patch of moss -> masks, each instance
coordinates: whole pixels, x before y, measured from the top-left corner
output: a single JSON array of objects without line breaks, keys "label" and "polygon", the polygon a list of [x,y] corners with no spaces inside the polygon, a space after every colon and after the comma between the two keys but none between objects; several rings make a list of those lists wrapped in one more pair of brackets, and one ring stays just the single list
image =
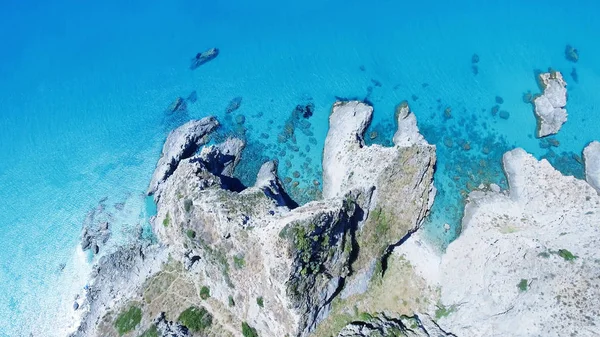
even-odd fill
[{"label": "patch of moss", "polygon": [[196,332],[203,331],[212,325],[212,316],[205,308],[192,306],[187,309],[181,313],[178,319],[179,322],[190,330]]},{"label": "patch of moss", "polygon": [[229,295],[228,299],[228,303],[230,307],[231,307],[235,306],[235,302],[233,296]]},{"label": "patch of moss", "polygon": [[140,323],[142,316],[142,312],[140,308],[136,306],[131,306],[128,310],[123,312],[119,315],[115,321],[114,325],[120,336],[126,333],[134,330],[136,326]]},{"label": "patch of moss", "polygon": [[264,301],[262,296],[258,297],[257,298],[257,305],[262,308],[264,307]]},{"label": "patch of moss", "polygon": [[245,262],[244,257],[243,255],[237,255],[233,257],[234,263],[234,265],[236,269],[241,269],[245,266]]},{"label": "patch of moss", "polygon": [[558,251],[558,255],[567,261],[572,261],[578,258],[578,256],[573,255],[571,252],[565,249],[559,249]]},{"label": "patch of moss", "polygon": [[164,219],[163,220],[162,224],[166,227],[169,226],[170,222],[171,221],[169,212],[168,211]]},{"label": "patch of moss", "polygon": [[256,329],[250,326],[247,322],[243,322],[242,325],[242,333],[244,337],[257,337],[259,336]]},{"label": "patch of moss", "polygon": [[524,292],[528,290],[528,280],[526,279],[521,279],[521,280],[517,285],[517,286],[521,292]]},{"label": "patch of moss", "polygon": [[444,317],[446,317],[448,316],[455,311],[456,311],[456,307],[454,306],[447,307],[440,303],[439,303],[435,312],[435,316],[438,320]]},{"label": "patch of moss", "polygon": [[204,300],[210,298],[210,290],[207,286],[203,286],[200,291],[200,297]]},{"label": "patch of moss", "polygon": [[364,312],[360,314],[359,317],[361,321],[368,322],[373,319],[373,316],[370,314],[366,312]]},{"label": "patch of moss", "polygon": [[157,328],[154,324],[141,335],[138,337],[159,337]]},{"label": "patch of moss", "polygon": [[186,232],[187,237],[190,239],[194,239],[196,236],[196,232],[194,230],[188,229]]}]

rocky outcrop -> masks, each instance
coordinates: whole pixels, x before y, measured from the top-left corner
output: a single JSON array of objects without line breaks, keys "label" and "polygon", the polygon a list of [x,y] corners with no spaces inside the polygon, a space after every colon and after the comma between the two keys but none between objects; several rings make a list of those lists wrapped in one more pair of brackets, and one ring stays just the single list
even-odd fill
[{"label": "rocky outcrop", "polygon": [[444,315],[437,323],[458,335],[481,336],[504,336],[508,335],[539,336],[592,335],[600,322],[597,304],[600,297],[600,251],[596,248],[600,243],[600,196],[587,182],[560,174],[546,160],[538,161],[520,148],[504,154],[504,167],[510,188],[508,192],[475,191],[470,194],[463,221],[463,232],[448,248],[442,259],[440,279],[441,297],[438,306]]},{"label": "rocky outcrop", "polygon": [[398,128],[392,139],[395,145],[407,147],[415,144],[422,145],[428,145],[424,138],[420,133],[417,124],[416,118],[410,110],[408,103],[404,101],[396,107],[396,120]]},{"label": "rocky outcrop", "polygon": [[154,194],[158,198],[160,193],[159,188],[162,183],[173,173],[182,159],[187,158],[193,155],[201,145],[205,144],[207,140],[207,135],[215,129],[219,125],[217,121],[214,117],[207,117],[200,120],[193,120],[172,131],[168,136],[162,150],[161,156],[151,180],[147,193],[150,195]]},{"label": "rocky outcrop", "polygon": [[112,309],[117,308],[135,299],[137,294],[148,277],[158,272],[168,257],[167,251],[159,248],[137,243],[128,246],[122,247],[113,253],[103,256],[92,271],[91,280],[86,287],[86,294],[76,301],[78,310],[85,310],[80,326],[77,331],[71,337],[103,336],[116,336],[110,320]]},{"label": "rocky outcrop", "polygon": [[[372,264],[384,251],[397,243],[407,234],[417,229],[426,215],[435,195],[432,179],[435,162],[435,146],[427,144],[418,133],[414,116],[409,114],[408,105],[401,104],[398,115],[398,130],[394,137],[396,145],[392,147],[385,147],[378,145],[366,146],[364,142],[364,133],[372,118],[373,108],[361,102],[338,102],[334,105],[330,118],[330,127],[325,143],[323,155],[323,197],[328,198],[338,197],[349,191],[359,191],[358,205],[367,215],[369,219],[359,224],[362,233],[360,245],[369,252],[359,259],[359,264]],[[371,259],[366,262],[367,255]]]},{"label": "rocky outcrop", "polygon": [[[112,312],[121,312],[133,302],[143,315],[136,333],[155,327],[159,331],[176,329],[179,315],[188,307],[201,307],[212,316],[212,325],[201,333],[211,336],[238,336],[242,324],[264,336],[309,336],[331,312],[333,303],[345,289],[346,300],[367,289],[371,278],[382,273],[381,262],[389,248],[418,227],[426,214],[433,198],[432,179],[436,149],[420,139],[413,118],[404,114],[399,122],[399,134],[411,133],[402,144],[387,148],[377,145],[366,147],[361,139],[371,117],[372,108],[360,102],[345,102],[334,105],[324,152],[325,198],[299,207],[286,193],[277,175],[277,161],[262,164],[254,186],[244,187],[232,176],[244,145],[239,139],[228,139],[224,143],[196,149],[213,127],[207,127],[204,133],[177,130],[168,138],[151,187],[155,192],[157,208],[153,229],[161,246],[157,249],[171,257],[159,269],[147,274],[142,286],[125,288],[131,292],[128,300],[113,301]],[[96,314],[105,324],[99,326],[103,336],[112,336],[116,333],[110,324],[116,318],[110,314]],[[107,308],[97,308],[102,312],[108,312]]]},{"label": "rocky outcrop", "polygon": [[239,162],[243,148],[245,147],[244,141],[236,138],[229,138],[223,143],[206,147],[201,150],[199,158],[207,165],[207,169],[214,174],[218,174],[223,176],[232,177],[235,167]]},{"label": "rocky outcrop", "polygon": [[596,141],[593,141],[583,150],[585,166],[586,181],[600,193],[600,142]]},{"label": "rocky outcrop", "polygon": [[454,336],[453,334],[445,332],[436,325],[429,317],[425,316],[420,317],[416,315],[411,317],[407,316],[402,316],[398,318],[387,317],[384,313],[374,317],[370,315],[364,315],[364,321],[359,321],[348,324],[339,334],[338,337],[425,337],[434,336],[438,337],[449,336]]},{"label": "rocky outcrop", "polygon": [[566,84],[560,72],[541,73],[538,78],[543,89],[543,93],[534,99],[535,112],[538,122],[537,137],[543,137],[558,133],[563,124],[567,121],[567,112],[564,108],[567,103],[567,95]]}]

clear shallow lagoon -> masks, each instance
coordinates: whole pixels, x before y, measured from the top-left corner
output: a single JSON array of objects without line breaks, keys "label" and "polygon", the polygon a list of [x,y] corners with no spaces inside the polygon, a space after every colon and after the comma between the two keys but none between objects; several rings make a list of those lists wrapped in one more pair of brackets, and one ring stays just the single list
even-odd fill
[{"label": "clear shallow lagoon", "polygon": [[[73,296],[85,285],[90,257],[76,254],[80,231],[88,213],[105,197],[105,215],[111,218],[115,242],[125,242],[137,224],[145,222],[145,190],[167,132],[182,120],[214,114],[227,126],[222,133],[236,129],[236,115],[244,114],[249,159],[256,159],[240,167],[242,180],[250,184],[262,157],[279,158],[282,177],[293,177],[293,171],[301,172],[300,188],[312,188],[314,179],[320,180],[320,161],[329,112],[335,96],[364,98],[367,94],[376,111],[371,131],[379,131],[375,142],[383,143],[393,134],[394,107],[403,100],[408,100],[427,139],[439,145],[436,184],[440,191],[426,229],[430,238],[442,246],[455,236],[462,206],[460,191],[484,181],[502,182],[500,156],[505,150],[519,146],[541,158],[549,153],[534,136],[535,120],[531,106],[521,101],[524,91],[539,92],[533,70],[552,68],[562,71],[569,85],[568,121],[556,138],[560,142],[549,158],[564,172],[581,174],[581,167],[571,155],[580,153],[587,142],[600,137],[600,45],[596,42],[600,24],[596,17],[600,4],[593,1],[467,1],[370,2],[358,1],[305,1],[292,4],[263,0],[251,2],[159,1],[106,1],[94,4],[63,0],[49,4],[39,1],[1,2],[0,11],[0,197],[0,336],[59,336],[58,326],[69,325]],[[316,105],[309,130],[313,139],[296,129],[298,153],[287,146],[284,157],[277,139],[295,106],[309,102]],[[164,111],[177,96],[185,97],[195,89],[199,99],[188,107],[188,115],[177,118],[166,116]],[[216,59],[193,71],[188,68],[190,57],[213,46],[222,52]],[[571,44],[580,50],[580,62],[573,64],[564,59],[565,44]],[[491,114],[496,95],[504,98],[500,108],[511,113],[507,121]],[[224,112],[231,99],[242,96],[241,108],[229,115]],[[478,75],[472,73],[472,54],[479,54]],[[451,107],[451,119],[444,118],[445,107]],[[454,228],[447,233],[442,228],[446,221]],[[578,84],[569,74],[576,67]],[[463,142],[469,142],[470,151],[463,150]]]}]

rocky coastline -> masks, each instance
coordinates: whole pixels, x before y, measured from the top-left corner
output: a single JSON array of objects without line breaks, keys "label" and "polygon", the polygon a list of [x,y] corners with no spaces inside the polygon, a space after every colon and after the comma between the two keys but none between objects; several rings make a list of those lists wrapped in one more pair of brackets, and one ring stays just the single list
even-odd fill
[{"label": "rocky coastline", "polygon": [[88,336],[301,336],[437,336],[564,335],[575,331],[592,331],[600,322],[594,304],[600,297],[599,252],[594,248],[599,244],[600,180],[600,143],[594,142],[584,150],[587,181],[561,175],[546,160],[538,161],[520,148],[506,153],[503,162],[510,189],[502,191],[498,186],[482,186],[468,195],[462,233],[443,254],[421,237],[420,228],[437,194],[433,182],[437,150],[424,139],[406,101],[398,105],[394,115],[397,127],[392,146],[366,145],[364,139],[374,109],[364,102],[348,101],[334,103],[329,118],[329,129],[323,151],[323,198],[300,206],[290,198],[277,174],[277,160],[264,162],[253,186],[244,186],[233,176],[245,146],[244,141],[232,137],[219,144],[205,145],[219,123],[214,116],[188,122],[169,134],[147,192],[156,200],[157,214],[152,220],[156,243],[140,240],[101,258],[95,268],[87,293],[76,309],[85,312],[79,329],[71,337]]}]

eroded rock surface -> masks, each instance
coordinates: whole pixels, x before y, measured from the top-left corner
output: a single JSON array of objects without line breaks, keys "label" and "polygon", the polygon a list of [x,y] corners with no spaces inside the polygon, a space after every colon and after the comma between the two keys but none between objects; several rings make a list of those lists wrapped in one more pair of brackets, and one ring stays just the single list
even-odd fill
[{"label": "eroded rock surface", "polygon": [[[211,314],[213,324],[191,334],[211,336],[240,336],[242,324],[264,336],[308,336],[331,314],[333,301],[344,291],[347,300],[368,290],[373,278],[382,273],[380,261],[391,246],[419,227],[431,204],[435,190],[431,187],[436,149],[420,139],[414,120],[405,113],[399,123],[399,134],[410,132],[408,139],[418,139],[387,148],[376,145],[365,147],[362,137],[371,117],[372,108],[358,101],[334,104],[325,150],[324,168],[327,175],[325,198],[299,207],[286,193],[277,175],[277,161],[263,163],[254,186],[244,187],[232,176],[244,145],[242,141],[233,139],[197,150],[217,123],[214,119],[203,120],[202,127],[197,124],[182,126],[169,136],[149,190],[155,192],[158,211],[152,226],[159,243],[154,256],[169,256],[158,269],[155,262],[143,268],[126,263],[117,255],[112,255],[108,264],[147,273],[142,284],[133,282],[122,289],[130,296],[122,296],[107,285],[90,296],[91,312],[82,331],[91,335],[116,336],[112,323],[126,308],[134,306],[142,311],[142,319],[128,337],[153,328],[160,332],[177,329],[180,315],[188,307],[203,307]],[[125,271],[102,267],[95,279],[118,283]],[[143,256],[129,259],[145,265]],[[332,335],[337,335],[344,325],[336,326]],[[111,271],[112,275],[101,276],[102,270]],[[352,175],[352,170],[359,162],[361,167]]]},{"label": "eroded rock surface", "polygon": [[586,181],[600,193],[600,142],[596,141],[593,141],[585,148],[583,153],[584,155]]},{"label": "eroded rock surface", "polygon": [[175,170],[182,159],[192,156],[200,146],[206,143],[208,134],[214,130],[219,124],[214,117],[207,117],[200,120],[193,120],[188,122],[174,130],[169,134],[163,147],[162,153],[154,173],[147,193],[152,194],[159,195],[159,187]]},{"label": "eroded rock surface", "polygon": [[567,84],[564,80],[560,72],[541,73],[538,78],[543,89],[543,93],[534,99],[535,112],[538,123],[537,137],[543,137],[558,133],[563,124],[567,121],[567,112],[564,108],[567,103]]},{"label": "eroded rock surface", "polygon": [[535,336],[594,335],[600,322],[598,304],[600,297],[600,252],[597,248],[600,243],[600,197],[588,183],[560,173],[545,160],[538,161],[520,148],[505,154],[503,161],[510,188],[507,193],[486,192],[476,191],[471,193],[465,211],[462,233],[449,247],[442,259],[441,272],[441,305],[447,314],[439,323],[458,335],[471,336],[504,336],[508,335]]}]

